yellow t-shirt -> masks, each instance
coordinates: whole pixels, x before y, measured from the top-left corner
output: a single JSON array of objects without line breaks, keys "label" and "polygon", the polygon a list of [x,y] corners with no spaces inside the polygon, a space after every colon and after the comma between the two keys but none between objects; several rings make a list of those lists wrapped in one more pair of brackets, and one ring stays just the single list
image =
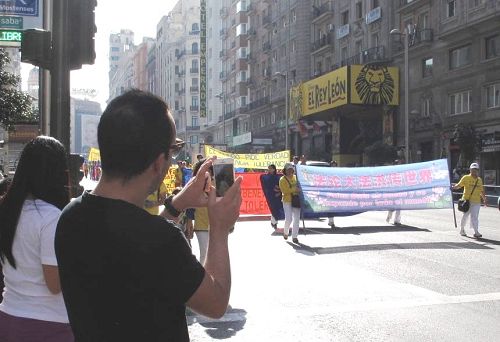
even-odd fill
[{"label": "yellow t-shirt", "polygon": [[[168,190],[164,183],[162,182],[159,189],[159,193],[158,194],[158,190],[154,191],[152,194],[148,195],[148,196],[146,200],[152,202],[157,202],[158,198],[163,199],[166,195]],[[157,215],[159,214],[159,205],[156,205],[156,206],[145,208],[150,214]]]},{"label": "yellow t-shirt", "polygon": [[[481,203],[481,193],[484,191],[482,179],[480,177],[474,178],[469,174],[462,177],[457,186],[464,188],[462,199],[468,199],[472,203]],[[477,185],[472,194],[472,192],[477,179]]]},{"label": "yellow t-shirt", "polygon": [[287,203],[291,203],[292,195],[293,194],[298,194],[297,182],[297,178],[294,174],[291,180],[289,178],[287,182],[286,176],[282,176],[279,181],[279,187],[283,195],[282,202]]},{"label": "yellow t-shirt", "polygon": [[209,229],[209,223],[208,210],[205,206],[200,208],[196,208],[195,211],[194,230],[201,231],[199,230],[208,231]]}]

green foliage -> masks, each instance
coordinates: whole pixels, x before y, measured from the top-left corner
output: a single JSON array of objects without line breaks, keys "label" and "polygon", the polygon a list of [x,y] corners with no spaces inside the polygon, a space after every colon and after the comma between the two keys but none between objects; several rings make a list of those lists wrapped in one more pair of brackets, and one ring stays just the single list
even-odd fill
[{"label": "green foliage", "polygon": [[12,130],[15,124],[19,122],[30,122],[37,121],[37,116],[32,109],[32,98],[27,94],[17,89],[21,79],[17,76],[5,71],[5,67],[10,63],[10,59],[6,51],[0,48],[0,123],[6,130]]},{"label": "green foliage", "polygon": [[388,163],[392,164],[392,163],[397,157],[397,147],[386,144],[381,141],[378,141],[373,144],[369,146],[364,149],[364,153],[368,156],[369,160],[369,165],[383,165]]}]

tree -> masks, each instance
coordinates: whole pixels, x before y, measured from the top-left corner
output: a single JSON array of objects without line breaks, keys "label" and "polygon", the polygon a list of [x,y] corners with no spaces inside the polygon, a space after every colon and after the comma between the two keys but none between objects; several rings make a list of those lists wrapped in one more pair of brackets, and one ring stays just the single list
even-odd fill
[{"label": "tree", "polygon": [[7,53],[4,49],[0,48],[0,123],[6,130],[12,130],[17,122],[30,122],[37,121],[37,117],[32,108],[32,98],[27,94],[17,89],[21,78],[6,71],[5,67],[10,63],[10,59]]}]

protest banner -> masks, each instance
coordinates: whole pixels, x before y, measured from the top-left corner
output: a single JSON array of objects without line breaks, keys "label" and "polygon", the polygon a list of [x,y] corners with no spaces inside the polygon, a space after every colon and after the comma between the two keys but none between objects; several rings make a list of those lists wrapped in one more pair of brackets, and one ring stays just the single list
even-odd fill
[{"label": "protest banner", "polygon": [[176,172],[178,168],[177,165],[170,167],[163,181],[163,182],[167,188],[167,193],[169,194],[173,193],[172,192],[175,188],[175,184]]},{"label": "protest banner", "polygon": [[240,214],[253,215],[269,215],[270,213],[269,207],[268,207],[265,196],[260,184],[260,179],[261,173],[238,173],[234,176],[242,176],[243,179],[241,184],[241,188],[242,202],[240,208]]},{"label": "protest banner", "polygon": [[207,157],[216,156],[220,158],[234,158],[234,168],[242,168],[262,170],[266,170],[269,165],[272,164],[276,165],[277,169],[279,170],[284,168],[285,163],[290,161],[290,151],[280,151],[272,153],[252,154],[238,154],[222,151],[208,145],[205,145],[205,154]]},{"label": "protest banner", "polygon": [[88,156],[88,161],[100,161],[100,150],[96,148],[90,148]]},{"label": "protest banner", "polygon": [[378,167],[344,168],[327,168],[297,165],[298,182],[300,186],[304,213],[334,213],[368,211],[432,209],[439,209],[452,208],[452,199],[447,161],[446,159],[420,163]]},{"label": "protest banner", "polygon": [[283,220],[285,217],[282,202],[282,195],[281,191],[279,187],[279,180],[282,175],[280,174],[261,174],[260,179],[262,190],[265,196],[266,201],[272,215],[276,220]]}]

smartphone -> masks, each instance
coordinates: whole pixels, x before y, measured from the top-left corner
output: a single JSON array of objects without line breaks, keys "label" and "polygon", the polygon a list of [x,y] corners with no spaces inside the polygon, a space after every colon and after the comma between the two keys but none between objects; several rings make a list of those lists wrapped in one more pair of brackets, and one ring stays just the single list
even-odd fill
[{"label": "smartphone", "polygon": [[215,180],[216,194],[217,197],[223,197],[226,191],[233,185],[235,177],[234,174],[234,162],[233,158],[218,158],[214,160],[213,165],[214,176]]}]

